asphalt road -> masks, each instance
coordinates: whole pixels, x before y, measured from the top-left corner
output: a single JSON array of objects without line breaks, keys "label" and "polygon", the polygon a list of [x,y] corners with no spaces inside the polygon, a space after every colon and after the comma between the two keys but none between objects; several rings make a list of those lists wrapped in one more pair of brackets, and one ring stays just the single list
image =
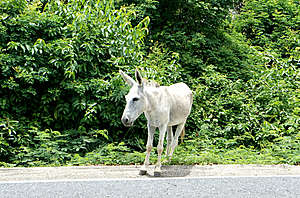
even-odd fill
[{"label": "asphalt road", "polygon": [[93,198],[100,197],[109,198],[113,197],[120,198],[124,197],[133,198],[147,197],[151,198],[160,197],[186,197],[190,198],[195,197],[231,197],[229,198],[239,197],[243,198],[248,197],[295,197],[300,197],[300,176],[270,176],[260,177],[256,176],[254,177],[213,177],[191,178],[159,178],[125,179],[109,179],[87,180],[68,180],[64,181],[60,180],[42,181],[24,181],[4,182],[0,183],[0,198],[14,198],[37,197],[50,198],[54,197],[67,198],[74,198],[78,197]]},{"label": "asphalt road", "polygon": [[147,175],[143,176],[138,175],[140,166],[99,166],[77,167],[50,167],[28,168],[0,168],[0,198],[24,198],[39,197],[37,198],[59,197],[63,198],[70,197],[104,198],[139,197],[157,197],[161,198],[168,197],[186,197],[190,198],[197,197],[269,197],[296,197],[300,198],[300,166],[280,165],[212,165],[202,166],[195,165],[191,166],[162,166],[162,177],[157,178],[153,176],[154,166],[151,166]]}]

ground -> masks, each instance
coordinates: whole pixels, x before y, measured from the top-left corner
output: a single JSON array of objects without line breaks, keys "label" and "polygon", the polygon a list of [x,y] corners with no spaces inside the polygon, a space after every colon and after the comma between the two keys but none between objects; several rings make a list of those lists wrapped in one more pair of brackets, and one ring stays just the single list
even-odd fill
[{"label": "ground", "polygon": [[[115,178],[142,178],[153,177],[154,166],[151,165],[147,175],[143,176],[138,175],[140,166],[133,166],[99,166],[55,167],[18,168],[0,168],[0,181],[17,181],[40,180],[57,180],[80,179],[101,179],[108,178],[106,179]],[[294,175],[300,175],[300,166],[282,165],[207,165],[203,166],[197,165],[183,166],[179,166],[162,166],[162,177],[182,177],[189,178],[218,176],[271,176]]]}]

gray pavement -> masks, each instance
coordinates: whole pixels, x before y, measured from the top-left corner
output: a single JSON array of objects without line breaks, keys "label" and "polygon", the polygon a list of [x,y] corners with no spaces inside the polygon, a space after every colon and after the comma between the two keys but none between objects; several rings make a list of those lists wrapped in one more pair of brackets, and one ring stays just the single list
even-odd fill
[{"label": "gray pavement", "polygon": [[74,180],[60,181],[53,180],[0,183],[0,197],[3,198],[65,198],[74,198],[78,197],[91,198],[120,198],[124,197],[133,198],[166,198],[185,197],[189,198],[214,197],[227,197],[232,198],[239,197],[243,198],[247,197],[264,198],[285,197],[296,198],[300,198],[300,177],[294,176],[284,176],[246,177],[212,177],[190,178],[157,178],[115,179]]},{"label": "gray pavement", "polygon": [[53,167],[31,168],[0,168],[0,198],[33,198],[37,197],[50,198],[54,197],[67,198],[79,197],[92,198],[99,197],[112,198],[131,197],[129,198],[148,197],[158,198],[165,197],[186,197],[190,198],[197,197],[262,197],[300,197],[300,166],[278,165],[225,165],[199,166],[163,166],[162,177],[153,177],[153,172],[154,168],[152,165],[148,175],[142,176],[138,176],[139,166],[99,166],[77,167]]}]

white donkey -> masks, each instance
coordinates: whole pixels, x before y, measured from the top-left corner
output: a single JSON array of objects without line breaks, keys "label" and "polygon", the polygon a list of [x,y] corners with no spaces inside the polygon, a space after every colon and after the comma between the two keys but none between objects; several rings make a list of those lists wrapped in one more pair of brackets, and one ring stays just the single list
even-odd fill
[{"label": "white donkey", "polygon": [[[140,170],[140,175],[146,175],[149,164],[149,158],[153,145],[153,138],[156,128],[159,128],[159,141],[157,146],[158,158],[154,172],[154,176],[161,176],[161,155],[163,151],[163,143],[166,131],[168,131],[167,138],[167,155],[170,161],[175,148],[178,144],[178,138],[183,130],[187,118],[190,113],[193,99],[192,92],[187,85],[183,83],[179,83],[169,86],[160,86],[154,82],[148,83],[143,79],[139,71],[137,69],[135,72],[136,81],[120,70],[120,73],[123,78],[131,87],[130,91],[125,97],[127,103],[121,119],[122,123],[126,126],[132,126],[134,121],[144,112],[146,119],[147,117],[148,135],[146,150],[147,151],[144,164]],[[173,137],[172,126],[177,125],[177,129]]]}]

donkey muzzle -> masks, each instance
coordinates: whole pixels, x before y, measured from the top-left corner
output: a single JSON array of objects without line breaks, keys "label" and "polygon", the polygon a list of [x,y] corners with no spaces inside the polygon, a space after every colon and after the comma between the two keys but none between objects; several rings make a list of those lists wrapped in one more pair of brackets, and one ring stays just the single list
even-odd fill
[{"label": "donkey muzzle", "polygon": [[123,116],[121,119],[122,122],[124,126],[129,127],[133,125],[133,121],[131,121],[131,119],[126,116]]}]

